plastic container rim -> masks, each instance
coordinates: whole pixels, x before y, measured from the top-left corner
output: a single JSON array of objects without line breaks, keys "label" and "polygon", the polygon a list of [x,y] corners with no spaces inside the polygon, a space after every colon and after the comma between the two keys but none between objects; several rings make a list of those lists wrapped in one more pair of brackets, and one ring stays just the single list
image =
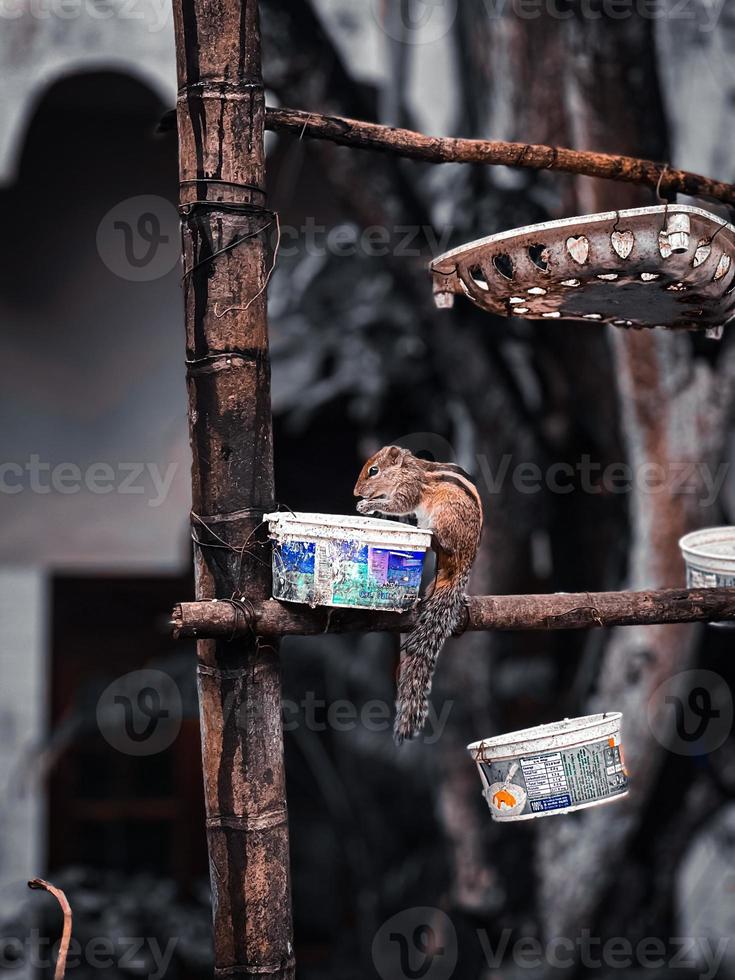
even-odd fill
[{"label": "plastic container rim", "polygon": [[547,742],[550,750],[555,749],[554,740],[563,735],[579,734],[581,743],[600,737],[599,727],[619,727],[623,717],[621,712],[614,711],[594,714],[550,723],[476,741],[468,745],[467,749],[476,759],[479,754],[495,749],[502,749],[509,755],[514,755],[513,749],[517,749],[518,754],[524,754],[528,751],[541,751],[537,744],[533,749],[522,748],[530,743]]},{"label": "plastic container rim", "polygon": [[[427,551],[431,544],[432,534],[430,530],[396,522],[357,515],[340,515],[299,512],[278,512],[264,514],[263,520],[268,522],[270,530],[275,533],[304,538],[315,537],[327,537],[337,539],[349,539],[355,536],[352,532],[357,532],[359,538],[366,541],[377,531],[377,538],[381,543],[400,547],[399,542],[404,541]],[[391,536],[395,538],[395,543],[388,540]]]},{"label": "plastic container rim", "polygon": [[[691,532],[681,537],[678,543],[686,561],[702,559],[720,564],[725,563],[735,564],[735,526],[716,526]],[[708,550],[706,546],[719,542],[729,542],[733,544],[733,552],[730,556],[721,552]]]}]

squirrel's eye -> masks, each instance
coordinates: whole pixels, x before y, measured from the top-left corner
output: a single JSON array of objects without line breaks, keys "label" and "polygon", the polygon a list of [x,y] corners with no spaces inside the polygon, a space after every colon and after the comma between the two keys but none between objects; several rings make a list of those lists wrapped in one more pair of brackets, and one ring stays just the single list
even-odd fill
[{"label": "squirrel's eye", "polygon": [[377,465],[373,465],[369,468],[368,472],[368,476],[372,477],[377,475],[379,471],[379,467]]}]

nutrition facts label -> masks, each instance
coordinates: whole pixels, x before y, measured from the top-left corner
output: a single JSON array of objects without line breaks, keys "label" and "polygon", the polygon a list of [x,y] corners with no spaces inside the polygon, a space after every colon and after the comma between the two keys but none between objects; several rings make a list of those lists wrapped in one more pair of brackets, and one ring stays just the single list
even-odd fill
[{"label": "nutrition facts label", "polygon": [[520,759],[529,799],[538,799],[565,792],[569,789],[560,752],[547,755]]},{"label": "nutrition facts label", "polygon": [[328,544],[325,542],[318,542],[316,546],[314,572],[315,583],[320,602],[328,604],[331,602],[333,591],[333,565]]},{"label": "nutrition facts label", "polygon": [[381,549],[370,547],[368,550],[369,572],[370,578],[380,585],[385,585],[388,581],[389,559],[389,551],[385,549]]},{"label": "nutrition facts label", "polygon": [[628,778],[619,743],[613,736],[532,755],[481,763],[489,801],[495,819],[517,819],[518,815],[538,815],[611,799],[627,792]]}]

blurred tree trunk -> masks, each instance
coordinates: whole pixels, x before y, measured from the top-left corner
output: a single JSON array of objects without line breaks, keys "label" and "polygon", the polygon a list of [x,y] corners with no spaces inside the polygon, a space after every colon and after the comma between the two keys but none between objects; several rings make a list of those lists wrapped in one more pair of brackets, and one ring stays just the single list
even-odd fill
[{"label": "blurred tree trunk", "polygon": [[[606,334],[575,325],[494,323],[484,314],[474,349],[467,341],[446,362],[470,394],[471,416],[476,427],[477,450],[486,462],[485,475],[500,473],[505,460],[510,460],[509,472],[530,459],[543,465],[565,459],[574,464],[585,451],[604,464],[621,459],[615,382]],[[525,898],[512,895],[502,882],[524,876],[516,850],[503,847],[503,829],[490,822],[464,745],[472,738],[485,737],[503,729],[503,711],[523,704],[531,724],[545,719],[533,716],[533,693],[518,689],[519,665],[548,660],[554,650],[564,650],[565,667],[559,672],[558,686],[564,691],[564,674],[582,653],[586,638],[491,634],[462,638],[460,649],[445,652],[437,679],[439,690],[454,702],[450,725],[437,749],[439,808],[454,858],[453,897],[456,907],[494,918],[511,913],[514,900],[526,904],[531,880]],[[493,491],[480,473],[486,514],[483,548],[472,582],[473,591],[504,593],[599,586],[614,588],[626,520],[621,500],[556,496],[544,491],[535,495],[520,493],[508,477]],[[563,66],[567,60],[565,24],[545,14],[529,22],[510,13],[491,19],[482,0],[473,0],[458,7],[457,35],[463,135],[571,145],[570,122],[564,110],[566,94]],[[461,214],[463,205],[471,217],[470,231],[482,235],[522,223],[519,214],[533,221],[574,210],[574,186],[571,179],[477,167],[467,183],[468,200],[458,202],[454,214]],[[504,406],[481,376],[483,357],[475,348],[487,345],[496,330],[512,359],[532,427],[503,426]],[[538,551],[551,551],[551,567],[544,570]],[[587,644],[594,657],[601,638],[592,636]],[[471,320],[465,306],[458,315]],[[483,855],[490,865],[477,866]]]},{"label": "blurred tree trunk", "polygon": [[[631,797],[616,806],[587,812],[582,820],[550,821],[539,827],[540,905],[548,934],[574,937],[595,921],[614,881],[625,882],[626,899],[606,903],[605,932],[625,936],[625,918],[636,919],[635,899],[644,876],[642,868],[622,867],[623,860],[633,864],[631,841],[638,831],[665,754],[649,728],[646,712],[667,707],[650,701],[658,686],[667,678],[693,665],[701,628],[694,626],[630,628],[614,632],[605,654],[588,711],[621,710],[624,714],[624,749],[632,780]],[[635,475],[644,464],[659,464],[670,474],[675,463],[694,464],[701,479],[702,465],[713,467],[719,462],[722,432],[713,427],[713,373],[705,363],[695,360],[691,337],[658,331],[611,331],[610,341],[620,403],[627,461],[635,476],[628,502],[632,533],[628,553],[628,582],[631,588],[675,587],[683,582],[683,569],[677,542],[686,531],[707,523],[707,516],[697,504],[697,495],[678,492],[669,479],[663,493],[651,493]],[[574,147],[667,159],[666,143],[651,21],[632,17],[623,21],[573,19],[568,25],[567,78],[569,118]],[[648,195],[582,178],[577,182],[580,212],[597,211],[653,203]],[[665,719],[673,725],[673,711]]]}]

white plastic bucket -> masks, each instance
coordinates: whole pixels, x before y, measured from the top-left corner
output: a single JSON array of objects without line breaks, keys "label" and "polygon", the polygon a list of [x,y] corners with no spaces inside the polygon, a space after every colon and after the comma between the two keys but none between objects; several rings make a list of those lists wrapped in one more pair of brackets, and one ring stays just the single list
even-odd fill
[{"label": "white plastic bucket", "polygon": [[688,588],[735,587],[735,527],[724,526],[699,530],[688,534],[680,539],[679,545],[686,564]]},{"label": "white plastic bucket", "polygon": [[505,822],[527,820],[545,816],[566,813],[611,802],[628,794],[628,781],[620,738],[621,712],[607,712],[543,725],[475,742],[467,747],[477,765],[483,785],[483,793],[494,821]]},{"label": "white plastic bucket", "polygon": [[432,532],[396,522],[358,516],[281,512],[265,514],[273,544],[273,597],[285,601],[349,608],[359,608],[401,612],[410,609],[418,600],[425,555],[431,544]]}]

